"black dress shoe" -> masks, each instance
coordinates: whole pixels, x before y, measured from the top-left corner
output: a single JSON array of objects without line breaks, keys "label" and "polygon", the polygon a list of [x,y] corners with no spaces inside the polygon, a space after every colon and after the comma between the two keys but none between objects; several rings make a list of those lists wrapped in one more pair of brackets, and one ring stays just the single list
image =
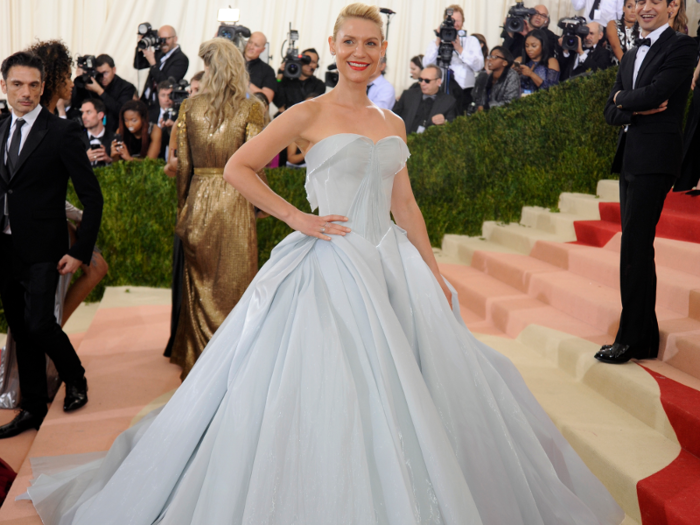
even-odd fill
[{"label": "black dress shoe", "polygon": [[87,382],[84,376],[81,380],[70,382],[66,382],[65,385],[66,392],[63,409],[66,412],[74,411],[84,406],[88,402],[87,391]]},{"label": "black dress shoe", "polygon": [[44,416],[38,416],[29,412],[26,410],[21,410],[10,423],[0,426],[0,439],[13,437],[22,433],[27,430],[34,429],[38,430],[43,422]]},{"label": "black dress shoe", "polygon": [[631,349],[629,345],[624,345],[619,343],[615,343],[612,345],[605,345],[595,354],[595,358],[604,363],[617,364],[622,364],[627,362],[632,358],[636,357],[635,352]]}]

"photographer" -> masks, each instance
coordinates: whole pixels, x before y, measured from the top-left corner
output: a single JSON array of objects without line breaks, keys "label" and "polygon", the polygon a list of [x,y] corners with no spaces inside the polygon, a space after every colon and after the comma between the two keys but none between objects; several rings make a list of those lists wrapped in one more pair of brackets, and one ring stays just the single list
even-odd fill
[{"label": "photographer", "polygon": [[70,107],[80,111],[84,100],[98,98],[102,101],[105,107],[106,125],[110,132],[115,132],[118,126],[119,111],[125,102],[132,99],[136,90],[135,86],[117,75],[117,69],[111,55],[101,54],[95,58],[95,77],[78,66],[76,71],[77,76],[70,103]]},{"label": "photographer", "polygon": [[543,5],[537,5],[531,9],[535,12],[523,19],[523,27],[522,31],[516,33],[508,31],[505,23],[501,36],[504,40],[502,45],[506,47],[514,57],[521,57],[525,58],[525,38],[532,30],[539,29],[545,33],[552,56],[558,59],[561,54],[561,50],[558,44],[559,37],[549,29],[550,17],[547,7]]},{"label": "photographer", "polygon": [[149,118],[149,122],[154,124],[161,128],[162,134],[160,151],[158,157],[167,160],[166,156],[167,154],[171,134],[175,121],[171,116],[169,111],[174,105],[171,95],[174,87],[169,79],[158,84],[157,90],[158,106],[151,107],[148,112]]},{"label": "photographer", "polygon": [[[596,71],[606,69],[612,65],[612,55],[606,44],[604,30],[602,25],[596,22],[591,22],[585,25],[588,27],[589,33],[583,41],[579,35],[575,37],[578,41],[578,49],[574,52],[564,51],[562,61],[561,59],[562,80],[566,80],[582,74],[589,70]],[[561,38],[560,42],[560,46],[563,42]]]},{"label": "photographer", "polygon": [[260,54],[264,51],[267,41],[265,35],[261,32],[253,32],[250,37],[245,48],[244,57],[246,61],[246,68],[250,77],[250,81],[249,88],[252,93],[262,93],[266,96],[268,103],[273,101],[277,87],[274,69],[259,58]]},{"label": "photographer", "polygon": [[[466,31],[462,30],[464,22],[464,13],[460,5],[451,5],[445,10],[444,21],[448,21],[448,11],[452,10],[453,14],[450,18],[454,20],[454,29],[459,32],[453,43],[454,49],[449,67],[450,83],[447,87],[450,94],[457,99],[457,114],[462,115],[471,103],[471,92],[475,84],[476,74],[484,68],[484,56],[479,41],[475,37],[466,35]],[[441,38],[439,37],[434,41],[430,43],[423,58],[423,64],[426,68],[429,64],[436,64],[441,43]]]},{"label": "photographer", "polygon": [[[172,78],[178,81],[185,77],[189,64],[188,58],[182,51],[177,43],[177,34],[172,26],[165,25],[159,29],[157,35],[159,42],[155,47],[148,47],[144,49],[137,47],[134,59],[134,68],[139,70],[149,69],[144,91],[141,98],[149,107],[158,106],[157,93],[157,87],[159,83]],[[138,42],[144,38],[144,34],[138,34]]]},{"label": "photographer", "polygon": [[326,87],[324,82],[313,75],[318,66],[319,56],[317,52],[313,47],[302,51],[301,55],[309,58],[309,63],[302,64],[301,69],[301,75],[297,79],[288,78],[284,74],[286,63],[282,62],[277,76],[278,88],[273,100],[274,104],[278,107],[280,112],[296,104],[304,101],[312,94],[320,95],[325,93]]},{"label": "photographer", "polygon": [[106,110],[104,103],[99,99],[86,99],[81,106],[82,122],[87,131],[83,135],[83,140],[87,150],[88,158],[92,167],[102,167],[112,162],[108,149],[110,149],[114,134],[103,125],[103,120]]}]

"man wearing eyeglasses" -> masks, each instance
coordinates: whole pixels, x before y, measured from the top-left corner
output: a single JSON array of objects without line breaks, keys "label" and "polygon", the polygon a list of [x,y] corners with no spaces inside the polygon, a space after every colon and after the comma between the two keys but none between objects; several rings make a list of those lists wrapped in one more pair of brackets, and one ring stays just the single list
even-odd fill
[{"label": "man wearing eyeglasses", "polygon": [[[133,67],[139,70],[150,69],[141,98],[150,108],[158,105],[157,90],[158,84],[172,77],[176,82],[185,77],[189,64],[188,58],[182,51],[178,44],[178,38],[175,30],[172,26],[164,25],[158,31],[158,35],[163,41],[159,50],[148,48],[143,50],[136,48]],[[139,40],[143,37],[139,35]]]},{"label": "man wearing eyeglasses", "polygon": [[456,115],[456,98],[439,90],[442,83],[442,70],[437,66],[432,64],[427,66],[422,70],[418,79],[420,86],[420,92],[414,88],[405,90],[398,102],[394,106],[393,111],[404,120],[407,133],[421,133],[427,128],[433,125],[441,125],[454,119]]},{"label": "man wearing eyeglasses", "polygon": [[547,37],[550,49],[553,50],[554,58],[559,59],[561,49],[558,43],[558,36],[548,28],[551,20],[548,9],[545,5],[536,5],[533,9],[537,12],[525,21],[525,27],[521,33],[514,33],[508,32],[504,29],[501,36],[504,40],[502,45],[506,47],[514,57],[519,57],[524,56],[524,51],[525,37],[531,30],[540,29],[544,31]]}]

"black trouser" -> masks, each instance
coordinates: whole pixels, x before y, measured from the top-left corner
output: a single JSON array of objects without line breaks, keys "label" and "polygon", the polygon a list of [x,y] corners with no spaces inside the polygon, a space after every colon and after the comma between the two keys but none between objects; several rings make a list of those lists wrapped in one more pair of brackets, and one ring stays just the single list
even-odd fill
[{"label": "black trouser", "polygon": [[57,262],[27,264],[18,257],[13,246],[12,235],[0,234],[0,293],[6,317],[16,343],[22,408],[40,417],[46,414],[48,401],[46,367],[46,353],[53,360],[60,377],[65,383],[80,380],[84,375],[84,369],[68,337],[57,322],[54,314],[56,293],[59,277],[57,269]]},{"label": "black trouser", "polygon": [[172,305],[171,312],[171,328],[170,337],[164,352],[164,357],[171,357],[172,350],[175,340],[179,319],[182,301],[184,274],[184,253],[181,239],[176,235],[174,235],[172,266],[173,267],[172,274],[171,301]]},{"label": "black trouser", "polygon": [[670,175],[649,175],[635,176],[624,172],[620,178],[620,200],[622,231],[620,259],[620,286],[622,305],[622,310],[619,327],[615,342],[628,345],[633,349],[637,358],[653,358],[658,355],[659,345],[659,330],[655,310],[657,278],[656,280],[654,240],[657,224],[660,218],[666,196],[675,181]]}]

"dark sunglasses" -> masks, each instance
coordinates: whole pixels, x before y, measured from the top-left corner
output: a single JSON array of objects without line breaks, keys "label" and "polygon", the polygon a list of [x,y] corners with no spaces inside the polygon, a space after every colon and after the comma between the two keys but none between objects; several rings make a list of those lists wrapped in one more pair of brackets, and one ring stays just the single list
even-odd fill
[{"label": "dark sunglasses", "polygon": [[439,79],[428,79],[420,77],[416,80],[419,82],[423,82],[427,84],[428,84],[433,81],[437,80]]}]

